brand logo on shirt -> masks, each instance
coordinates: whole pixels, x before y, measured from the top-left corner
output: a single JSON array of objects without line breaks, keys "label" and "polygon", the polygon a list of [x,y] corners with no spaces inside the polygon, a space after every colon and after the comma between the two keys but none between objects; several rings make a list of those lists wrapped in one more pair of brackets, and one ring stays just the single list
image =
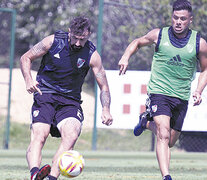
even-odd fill
[{"label": "brand logo on shirt", "polygon": [[191,53],[193,52],[193,45],[189,44],[188,43],[187,48],[188,52]]},{"label": "brand logo on shirt", "polygon": [[60,59],[60,57],[59,53],[58,53],[53,56],[59,59]]},{"label": "brand logo on shirt", "polygon": [[170,46],[171,45],[167,42],[166,42],[162,45],[166,46]]},{"label": "brand logo on shirt", "polygon": [[85,61],[84,59],[78,58],[77,65],[78,68],[80,68],[84,65]]},{"label": "brand logo on shirt", "polygon": [[165,63],[167,63],[169,65],[179,66],[183,67],[184,65],[182,62],[182,61],[179,55],[177,55],[175,56]]}]

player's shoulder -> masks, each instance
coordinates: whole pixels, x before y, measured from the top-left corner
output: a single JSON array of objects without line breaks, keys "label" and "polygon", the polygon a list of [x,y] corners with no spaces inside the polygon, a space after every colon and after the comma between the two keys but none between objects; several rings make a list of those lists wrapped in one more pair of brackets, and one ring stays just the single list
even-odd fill
[{"label": "player's shoulder", "polygon": [[96,46],[90,41],[88,40],[85,45],[85,47],[89,49],[90,51],[94,52],[96,50]]},{"label": "player's shoulder", "polygon": [[51,47],[54,43],[56,38],[57,39],[67,39],[68,37],[68,33],[61,30],[57,30],[59,31],[55,31],[55,33],[48,36],[43,39],[43,43],[47,45],[49,46],[47,47]]},{"label": "player's shoulder", "polygon": [[151,36],[155,36],[158,35],[161,29],[159,28],[155,28],[151,30],[147,33],[147,34]]},{"label": "player's shoulder", "polygon": [[59,38],[63,39],[68,38],[68,32],[66,32],[62,30],[57,30],[57,32],[56,30],[54,34],[56,38]]},{"label": "player's shoulder", "polygon": [[146,34],[145,37],[146,38],[150,40],[150,41],[157,42],[159,34],[161,29],[160,28],[156,28],[154,29],[153,29]]},{"label": "player's shoulder", "polygon": [[205,44],[207,44],[206,40],[204,38],[200,37],[200,43]]},{"label": "player's shoulder", "polygon": [[207,52],[207,43],[205,39],[201,37],[200,38],[200,50],[204,52]]},{"label": "player's shoulder", "polygon": [[46,37],[41,41],[48,50],[52,45],[54,40],[54,34],[53,34],[51,35],[50,35]]}]

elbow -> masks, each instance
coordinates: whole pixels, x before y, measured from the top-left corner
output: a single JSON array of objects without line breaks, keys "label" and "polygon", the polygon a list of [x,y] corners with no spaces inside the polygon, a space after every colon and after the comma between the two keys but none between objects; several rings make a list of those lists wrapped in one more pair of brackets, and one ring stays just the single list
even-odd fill
[{"label": "elbow", "polygon": [[23,54],[20,58],[20,63],[21,65],[27,62],[28,64],[28,62],[31,63],[32,61],[28,56],[27,57],[25,53],[24,56]]},{"label": "elbow", "polygon": [[20,58],[20,63],[22,64],[24,60],[24,56],[23,54]]},{"label": "elbow", "polygon": [[20,63],[23,63],[24,62],[26,58],[25,54],[23,54],[20,58]]},{"label": "elbow", "polygon": [[25,61],[24,55],[20,57],[20,67],[22,68],[23,65]]}]

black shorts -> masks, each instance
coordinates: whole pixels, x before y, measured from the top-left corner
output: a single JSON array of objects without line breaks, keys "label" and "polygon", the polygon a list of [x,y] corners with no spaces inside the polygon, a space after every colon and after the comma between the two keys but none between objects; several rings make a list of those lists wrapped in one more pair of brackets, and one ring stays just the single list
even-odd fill
[{"label": "black shorts", "polygon": [[82,109],[79,102],[76,101],[72,99],[56,94],[49,94],[46,93],[41,95],[38,94],[34,95],[34,102],[32,108],[31,116],[32,120],[32,123],[40,122],[43,123],[50,124],[51,126],[50,132],[52,136],[59,137],[61,136],[57,127],[58,123],[67,118],[72,117],[78,119],[81,123],[84,119]]},{"label": "black shorts", "polygon": [[[170,117],[170,127],[175,130],[180,131],[182,130],[183,123],[187,112],[188,106],[188,101],[177,98],[159,94],[150,94],[149,97],[148,102],[149,100],[148,104],[150,111],[150,113],[152,117],[160,115],[166,115]],[[147,106],[147,103],[146,104]]]}]

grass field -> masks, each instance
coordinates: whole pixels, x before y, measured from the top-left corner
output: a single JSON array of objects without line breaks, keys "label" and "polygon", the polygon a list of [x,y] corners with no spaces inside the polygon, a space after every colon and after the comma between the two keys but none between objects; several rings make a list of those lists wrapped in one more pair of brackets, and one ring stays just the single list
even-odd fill
[{"label": "grass field", "polygon": [[[83,130],[74,148],[82,153],[86,162],[85,168],[82,174],[74,179],[81,180],[156,180],[162,180],[156,159],[155,152],[149,152],[151,147],[151,135],[149,131],[147,131],[140,137],[134,137],[131,130],[111,130],[99,129],[98,132],[97,147],[98,151],[91,151],[92,130]],[[25,156],[27,147],[30,140],[29,124],[20,124],[11,122],[10,135],[9,150],[4,150],[0,149],[0,180],[30,180],[30,176]],[[173,180],[207,180],[207,153],[189,153],[185,152],[179,148],[179,144],[172,149],[172,157],[170,170],[173,178]],[[56,138],[52,138],[49,136],[43,151],[43,164],[47,163],[51,164],[52,157],[55,152],[56,148],[59,144],[60,140]],[[0,142],[3,142],[3,125],[1,120],[0,123]],[[67,180],[67,178],[60,176],[59,180]]]},{"label": "grass field", "polygon": [[[161,178],[154,152],[139,152],[101,151],[93,152],[95,151],[81,151],[84,157],[86,165],[83,172],[80,176],[74,179],[81,180],[161,180]],[[172,152],[171,173],[174,180],[207,180],[207,153],[196,153]],[[29,180],[30,178],[25,157],[25,151],[21,150],[0,150],[0,180]],[[55,151],[49,151],[47,150],[43,152],[43,163],[51,163],[52,156]],[[59,180],[67,180],[67,178],[60,176]]]}]

